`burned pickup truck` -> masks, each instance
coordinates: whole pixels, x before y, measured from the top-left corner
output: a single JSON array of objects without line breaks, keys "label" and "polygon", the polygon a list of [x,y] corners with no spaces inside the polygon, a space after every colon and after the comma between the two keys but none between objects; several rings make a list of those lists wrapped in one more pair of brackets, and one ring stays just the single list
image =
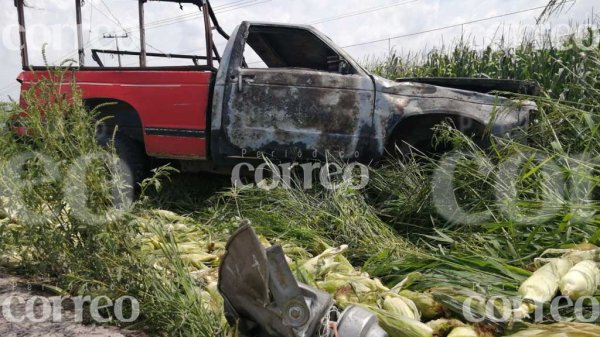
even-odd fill
[{"label": "burned pickup truck", "polygon": [[[143,9],[151,4],[139,0],[141,51],[91,50],[96,66],[87,66],[81,33],[79,37],[79,66],[69,69],[90,110],[100,106],[100,118],[110,117],[99,131],[99,138],[112,135],[116,128],[115,146],[125,161],[137,172],[145,169],[148,157],[163,158],[181,161],[183,169],[199,167],[203,170],[223,169],[258,153],[276,159],[323,158],[328,152],[344,159],[369,163],[380,161],[394,145],[426,149],[432,145],[433,126],[448,119],[459,129],[470,136],[482,137],[488,129],[493,135],[504,136],[528,125],[531,111],[537,108],[530,102],[517,103],[488,93],[494,90],[532,92],[530,84],[510,81],[425,79],[388,80],[374,75],[364,68],[329,38],[310,26],[251,22],[242,22],[229,37],[220,26],[208,0],[159,0],[165,2],[195,4],[203,14],[205,28],[206,56],[150,53],[146,51]],[[25,29],[21,33],[24,72],[18,77],[24,91],[49,72],[45,67],[32,67],[28,60]],[[106,67],[98,55],[103,53],[139,56],[139,67]],[[192,66],[148,67],[148,57],[190,59]],[[216,31],[229,41],[222,53],[216,47],[212,34]],[[21,26],[25,25],[23,0],[16,0]],[[77,0],[78,24],[81,28],[81,2]],[[249,54],[259,57],[261,65],[249,61]]]}]

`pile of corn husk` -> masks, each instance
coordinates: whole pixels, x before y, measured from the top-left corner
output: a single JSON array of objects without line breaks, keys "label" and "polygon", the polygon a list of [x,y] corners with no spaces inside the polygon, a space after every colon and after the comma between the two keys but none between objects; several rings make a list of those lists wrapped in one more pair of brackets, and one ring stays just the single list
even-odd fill
[{"label": "pile of corn husk", "polygon": [[[374,312],[378,317],[382,326],[392,336],[423,337],[446,336],[453,328],[461,327],[469,329],[467,325],[455,320],[439,320],[443,314],[443,309],[433,298],[431,294],[413,292],[403,288],[421,275],[412,275],[396,287],[391,289],[383,285],[381,281],[355,268],[344,256],[349,246],[333,247],[314,257],[301,247],[286,244],[282,244],[287,260],[299,280],[329,293],[335,298],[337,308],[343,309],[352,304],[358,304]],[[166,246],[173,243],[182,262],[197,281],[199,288],[199,294],[214,311],[222,312],[222,300],[217,290],[218,266],[225,251],[225,241],[214,241],[190,219],[167,211],[154,211],[139,221],[145,233],[140,234],[142,249],[151,265],[159,271],[167,270],[170,262],[165,253]],[[265,248],[271,245],[265,238],[258,237]],[[172,242],[167,242],[166,238],[173,238]]]},{"label": "pile of corn husk", "polygon": [[[412,291],[408,288],[423,276],[417,273],[407,275],[403,281],[391,288],[387,287],[378,279],[354,267],[343,255],[348,252],[348,246],[332,247],[313,257],[303,248],[287,244],[282,244],[286,257],[298,280],[327,292],[332,295],[338,308],[343,309],[355,303],[376,313],[382,326],[391,337],[486,337],[510,335],[510,330],[496,328],[494,324],[472,324],[459,313],[466,298],[483,298],[479,294],[464,288],[437,288],[422,292]],[[151,219],[159,218],[162,229],[174,239],[180,258],[198,282],[200,296],[208,302],[213,310],[222,312],[222,300],[217,290],[218,266],[225,251],[225,241],[215,241],[188,218],[166,211],[152,211]],[[571,251],[556,259],[540,260],[541,267],[521,286],[521,294],[526,301],[548,302],[561,291],[575,297],[589,295],[593,286],[592,279],[582,281],[579,275],[589,273],[593,269],[590,263],[600,254],[592,249]],[[583,331],[591,331],[600,336],[600,327],[587,324],[563,324],[540,326],[519,325],[520,331],[513,333],[514,337],[547,336],[549,328],[561,337],[588,336]],[[154,267],[161,270],[168,261],[163,253],[165,243],[155,231],[148,227],[148,233],[142,234],[143,249]],[[475,312],[485,312],[485,301],[471,303],[471,309]],[[271,246],[267,239],[259,237],[264,246]],[[528,312],[532,307],[516,308]],[[523,319],[517,315],[513,319]]]},{"label": "pile of corn husk", "polygon": [[[340,310],[356,304],[370,310],[377,315],[381,326],[387,331],[390,337],[494,337],[498,336],[529,337],[553,336],[560,337],[583,337],[600,336],[600,326],[592,324],[562,323],[542,325],[514,324],[514,321],[525,320],[538,303],[547,303],[560,294],[576,299],[597,294],[600,283],[600,273],[597,266],[600,261],[600,248],[590,245],[568,251],[556,250],[553,258],[542,257],[537,260],[538,268],[521,286],[519,293],[525,304],[520,308],[515,308],[510,326],[500,326],[486,322],[474,324],[461,314],[466,299],[481,298],[481,301],[471,301],[471,310],[478,313],[485,312],[485,299],[479,294],[468,289],[452,287],[431,289],[423,292],[410,291],[410,286],[418,282],[423,276],[418,273],[407,275],[403,281],[392,287],[388,287],[379,280],[353,266],[344,255],[348,250],[348,246],[331,247],[315,257],[300,247],[278,242],[283,247],[287,260],[299,281],[328,292],[335,300],[335,304]],[[168,249],[172,249],[198,285],[198,294],[211,310],[221,315],[224,325],[225,320],[222,314],[223,303],[217,288],[218,267],[225,250],[227,233],[220,233],[215,240],[214,234],[191,219],[168,211],[154,210],[136,218],[141,232],[138,237],[141,249],[149,265],[161,273],[169,271],[173,255]],[[0,214],[0,226],[14,226],[6,214]],[[259,237],[264,246],[271,246],[267,238]],[[4,253],[3,260],[8,260],[10,256]]]},{"label": "pile of corn husk", "polygon": [[553,250],[549,253],[558,253],[563,255],[555,258],[538,258],[535,263],[542,265],[519,287],[519,294],[524,302],[518,313],[527,316],[536,310],[538,305],[550,303],[558,294],[576,301],[585,297],[592,297],[600,292],[600,249],[596,246],[587,244],[570,250]]}]

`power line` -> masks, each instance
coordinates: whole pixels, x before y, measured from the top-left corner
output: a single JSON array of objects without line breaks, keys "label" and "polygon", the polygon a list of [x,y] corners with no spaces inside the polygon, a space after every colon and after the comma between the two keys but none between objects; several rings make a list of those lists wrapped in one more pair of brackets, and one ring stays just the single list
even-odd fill
[{"label": "power line", "polygon": [[[109,7],[105,2],[104,0],[100,0],[104,6],[108,11],[110,15],[110,17],[108,16],[98,8],[96,9],[99,11],[106,17],[114,23],[118,25],[124,31],[124,35],[123,35],[118,38],[129,38],[133,37],[129,35],[130,31],[124,27],[120,20],[113,14]],[[161,50],[155,47],[148,43],[146,43],[148,46],[160,52],[162,52]],[[92,4],[90,1],[92,9],[94,7],[93,2]],[[91,30],[91,25],[90,27],[90,32]],[[138,40],[140,39],[136,37]]]},{"label": "power line", "polygon": [[[175,16],[154,21],[147,23],[147,26],[159,24],[168,22],[173,20],[177,21],[183,18],[196,17],[199,15],[198,13],[194,11],[195,12]],[[249,3],[255,2],[258,0],[238,0],[229,3],[214,7],[213,6],[213,10],[217,11],[218,10],[239,6],[242,2]],[[134,29],[137,27],[132,27],[130,28]]]},{"label": "power line", "polygon": [[[93,14],[94,6],[90,6],[89,26],[88,39],[87,43],[90,43],[91,38],[92,34],[93,20]],[[91,4],[93,0],[89,0],[90,2]]]},{"label": "power line", "polygon": [[[118,41],[121,39],[128,38],[129,36],[130,35],[126,33],[122,35],[110,34],[106,34],[102,37],[105,39],[114,39],[116,44],[116,49],[118,53],[120,50]],[[118,62],[120,68],[122,64],[121,59],[121,54],[118,54]]]},{"label": "power line", "polygon": [[[198,14],[198,13],[194,11],[193,13],[189,13],[175,16],[167,18],[157,20],[148,22],[146,23],[146,27],[158,24],[164,23],[182,18],[190,17],[199,15]],[[130,26],[132,27],[128,27],[128,29],[135,29],[138,27],[134,26]],[[247,1],[245,0],[239,0],[235,2]],[[250,0],[253,1],[257,1],[255,0]]]},{"label": "power line", "polygon": [[[161,27],[181,22],[192,20],[201,17],[202,13],[194,12],[158,20],[146,23],[145,29],[152,29]],[[230,3],[215,7],[212,9],[217,13],[222,13],[240,9],[253,6],[267,2],[269,2],[272,0],[268,0],[257,2],[259,0],[239,0]],[[133,32],[134,31],[138,31],[140,27],[132,26],[127,28],[127,31]]]},{"label": "power line", "polygon": [[[215,14],[220,13],[230,12],[235,10],[253,6],[264,3],[272,1],[273,0],[265,0],[255,3],[259,0],[238,0],[232,2],[215,7],[215,8],[219,8],[219,11],[215,10]],[[97,12],[98,12],[108,19],[112,21],[116,24],[119,23],[99,8],[94,6],[94,4],[90,1],[91,6],[93,6]],[[84,49],[89,47],[91,45],[102,40],[102,37],[97,37],[93,39],[90,37],[84,47]],[[140,31],[140,27],[129,27],[126,29],[121,26],[124,31],[130,33]],[[76,55],[77,50],[73,50],[58,59],[63,60],[68,58],[72,55]],[[179,22],[188,21],[186,20],[182,20],[180,21],[175,21],[171,23],[155,27],[150,27],[149,29],[157,28],[165,26]],[[191,17],[189,20],[199,17],[199,13],[190,13],[185,15],[193,15],[196,17]],[[164,54],[164,52],[152,45],[148,44],[149,47],[154,49]],[[235,4],[245,2],[240,6],[234,7]],[[147,30],[149,25],[146,25]],[[173,19],[178,17],[173,17]]]},{"label": "power line", "polygon": [[113,22],[117,23],[120,27],[122,29],[126,32],[127,32],[120,20],[113,14],[110,8],[106,3],[104,0],[100,0],[101,2],[107,10],[111,17],[114,19]]},{"label": "power line", "polygon": [[[420,1],[422,0],[410,0],[406,1],[384,5],[366,8],[358,11],[355,11],[338,15],[337,16],[320,19],[309,23],[311,25],[329,22],[339,20],[350,17],[362,15],[374,12],[381,10],[390,8],[404,5]],[[257,62],[253,62],[248,64],[253,64],[262,63],[262,60]],[[196,51],[193,50],[189,52]]]},{"label": "power line", "polygon": [[385,9],[391,8],[408,4],[420,1],[421,0],[412,0],[406,1],[385,5],[367,8],[362,10],[347,13],[336,16],[331,17],[322,19],[308,23],[311,25],[320,24],[339,20],[347,18],[366,14],[371,13]]},{"label": "power line", "polygon": [[[114,19],[109,18],[113,23],[117,24],[123,29],[125,34],[121,36],[117,37],[120,38],[134,38],[141,42],[141,40],[136,36],[130,35],[128,30],[124,28],[119,20],[111,13],[112,18]],[[146,43],[150,48],[154,49],[159,52],[164,53],[164,52],[159,49],[148,43]],[[103,0],[100,0],[104,3],[105,7],[106,5]],[[102,37],[106,39],[106,36]]]},{"label": "power line", "polygon": [[[272,1],[273,0],[264,0],[259,2],[255,2],[258,0],[240,0],[232,2],[229,6],[225,5],[218,6],[214,8],[219,8],[219,10],[215,10],[215,14],[223,13],[245,8]],[[173,19],[177,18],[177,20],[167,23],[156,25],[145,25],[146,30],[148,30],[162,27],[185,21],[189,21],[200,17],[202,15],[199,13],[190,13],[181,16],[170,18]],[[169,54],[147,43],[145,43],[149,46],[159,52],[166,55]],[[139,31],[139,28],[133,27],[127,31],[132,32]],[[245,2],[245,4],[238,6],[232,6],[232,4],[240,3]],[[131,63],[124,65],[127,66],[132,65],[136,63]],[[196,51],[200,49],[196,49],[188,51],[191,52]],[[187,18],[181,19],[179,18],[187,16]],[[186,54],[189,52],[179,53],[182,54]],[[162,20],[158,20],[153,22],[163,21]]]},{"label": "power line", "polygon": [[[118,19],[113,16],[112,19],[111,16],[103,11],[99,8],[95,6],[93,2],[90,0],[89,2],[91,6],[92,9],[94,9],[101,14],[106,18],[116,24],[119,25],[119,23]],[[102,36],[97,37],[93,39],[91,39],[91,37],[92,27],[90,23],[90,35],[88,38],[88,40],[84,46],[84,49],[95,43],[99,42],[104,39],[103,38]],[[76,55],[78,51],[76,50],[72,50],[64,55],[57,60],[61,61],[67,59],[72,55]],[[123,29],[122,25],[120,28]],[[124,32],[127,33],[126,29]]]},{"label": "power line", "polygon": [[[415,36],[432,32],[444,30],[452,28],[460,27],[466,25],[495,19],[514,15],[537,10],[545,8],[547,6],[540,6],[536,7],[527,9],[503,14],[484,18],[474,20],[452,25],[441,27],[431,29],[417,32],[394,36],[387,38],[368,41],[363,42],[342,47],[343,49],[375,43],[388,41],[396,39],[408,37]],[[247,64],[258,64],[264,61],[254,61]]]},{"label": "power line", "polygon": [[495,19],[514,15],[537,10],[542,9],[546,7],[545,5],[527,9],[503,14],[484,18],[465,22],[458,24],[435,28],[427,30],[395,36],[387,38],[375,40],[367,41],[350,45],[345,46],[341,48],[347,48],[365,45],[392,40],[408,37],[420,35],[432,32],[439,31],[471,24]]},{"label": "power line", "polygon": [[[198,13],[189,13],[193,15],[168,22],[163,23],[159,24],[149,25],[146,26],[146,30],[149,30],[163,27],[179,23],[193,20],[201,17],[202,14]],[[227,9],[215,10],[215,14],[220,14],[246,8],[273,1],[271,0],[265,0],[257,2],[253,1],[247,4]],[[138,31],[140,28],[136,28],[131,31]]]}]

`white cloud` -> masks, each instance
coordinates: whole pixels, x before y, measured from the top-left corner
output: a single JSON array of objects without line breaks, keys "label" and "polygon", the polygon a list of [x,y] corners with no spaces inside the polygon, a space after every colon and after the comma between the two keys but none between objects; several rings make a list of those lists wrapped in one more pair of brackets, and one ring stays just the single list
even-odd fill
[{"label": "white cloud", "polygon": [[[544,5],[547,0],[520,1],[516,0],[393,0],[374,0],[370,1],[352,0],[339,1],[327,0],[213,0],[213,6],[217,9],[219,20],[226,31],[231,31],[241,20],[308,23],[399,3],[405,4],[314,25],[329,36],[339,45],[343,46],[418,32]],[[533,11],[455,28],[348,48],[349,53],[358,59],[376,55],[384,55],[391,47],[403,53],[416,53],[425,49],[447,44],[464,34],[478,43],[488,43],[498,30],[513,39],[518,39],[522,35],[519,26],[533,24],[539,11]],[[41,64],[41,44],[49,42],[48,55],[50,60],[58,60],[76,56],[74,0],[27,0],[32,7],[27,10],[30,56],[33,64]],[[155,47],[161,51],[173,53],[203,50],[204,42],[201,18],[193,17],[198,10],[193,5],[184,5],[181,12],[176,4],[151,2],[146,5],[146,22],[150,23],[180,15],[194,19],[149,30],[147,36],[150,52]],[[130,0],[86,0],[83,10],[84,26],[84,41],[94,48],[114,49],[114,40],[101,38],[104,33],[122,33],[122,29],[111,16],[111,12],[126,28],[137,27],[137,2]],[[18,47],[17,15],[12,0],[4,0],[0,5],[0,29],[2,41],[0,47],[0,100],[11,94],[15,98],[18,94],[18,84],[15,79],[20,70],[20,59]],[[571,10],[552,20],[554,25],[587,20],[595,0],[578,0]],[[120,40],[122,50],[139,50],[138,32],[134,28],[129,38]],[[124,59],[125,64],[136,62],[134,57]],[[115,62],[107,55],[106,62]],[[93,63],[88,55],[88,64]],[[225,45],[221,40],[217,45]]]}]

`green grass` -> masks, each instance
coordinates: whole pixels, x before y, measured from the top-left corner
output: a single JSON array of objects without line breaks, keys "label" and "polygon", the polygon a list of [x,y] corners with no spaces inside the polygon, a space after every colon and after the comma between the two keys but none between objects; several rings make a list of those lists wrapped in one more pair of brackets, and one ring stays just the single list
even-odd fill
[{"label": "green grass", "polygon": [[[528,145],[496,139],[491,150],[484,154],[488,161],[481,166],[474,160],[458,161],[454,183],[459,204],[470,212],[486,211],[489,215],[486,221],[476,226],[449,221],[437,212],[432,196],[435,186],[432,176],[436,172],[449,172],[437,162],[394,163],[374,172],[374,180],[371,185],[371,201],[387,223],[411,234],[430,255],[415,254],[403,259],[376,257],[368,267],[371,272],[395,282],[406,272],[425,269],[431,280],[426,287],[445,284],[449,278],[467,287],[472,279],[482,280],[485,289],[491,287],[497,292],[512,288],[513,294],[521,276],[506,274],[503,265],[526,269],[545,249],[570,246],[584,242],[599,243],[598,190],[598,123],[600,56],[599,46],[584,50],[557,44],[547,38],[533,41],[526,40],[516,47],[506,47],[501,43],[482,50],[475,50],[463,41],[452,47],[434,51],[417,60],[406,60],[393,54],[386,58],[370,61],[371,69],[385,77],[482,77],[527,80],[536,79],[544,89],[542,97],[523,97],[535,100],[540,108],[536,122],[528,129]],[[501,180],[500,186],[509,189],[507,182],[515,180],[517,202],[507,209],[498,206],[494,193],[497,178]],[[442,127],[441,134],[468,152],[483,155],[483,151],[459,134]],[[507,180],[494,174],[517,159],[523,159],[515,177]],[[564,200],[557,190],[574,186],[581,187],[581,195]],[[550,217],[537,218],[531,214],[541,213],[544,200],[549,201]],[[472,270],[464,258],[482,265]],[[565,180],[566,187],[555,182]],[[482,274],[491,267],[491,274]],[[512,286],[504,284],[510,279]],[[594,41],[589,34],[585,38]]]},{"label": "green grass", "polygon": [[[51,78],[42,80],[24,95],[27,116],[19,120],[28,130],[28,137],[20,138],[5,129],[0,135],[0,179],[1,203],[7,214],[0,214],[0,264],[9,270],[48,283],[67,293],[84,296],[106,295],[113,299],[126,295],[133,296],[141,302],[142,318],[134,327],[176,336],[215,336],[223,332],[219,313],[209,310],[207,301],[198,296],[197,281],[190,274],[178,254],[172,254],[176,243],[170,234],[161,229],[164,224],[156,219],[142,217],[149,208],[145,194],[120,216],[106,217],[100,216],[114,204],[114,195],[107,185],[108,179],[122,177],[111,161],[92,160],[87,168],[78,159],[86,155],[95,155],[99,158],[112,154],[111,149],[100,148],[95,141],[96,122],[81,101],[78,91],[73,88],[71,99],[65,98],[56,85],[65,74],[63,70],[53,70]],[[150,235],[158,236],[164,256],[169,262],[158,267],[143,250],[144,238]],[[150,193],[153,189],[159,189],[165,173],[164,167],[143,184],[142,191]],[[88,208],[92,215],[86,214],[73,206],[74,201]],[[117,179],[116,185],[119,191],[126,191],[126,182]],[[197,240],[209,234],[198,230]],[[93,215],[99,216],[100,221],[90,221]],[[74,189],[75,186],[87,186],[87,190]],[[157,196],[154,202],[161,202]]]}]

